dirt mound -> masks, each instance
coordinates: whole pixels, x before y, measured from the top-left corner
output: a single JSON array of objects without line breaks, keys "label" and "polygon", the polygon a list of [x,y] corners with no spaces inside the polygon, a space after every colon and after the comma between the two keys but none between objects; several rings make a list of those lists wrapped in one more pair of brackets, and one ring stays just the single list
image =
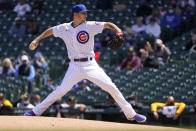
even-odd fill
[{"label": "dirt mound", "polygon": [[152,126],[136,124],[127,124],[108,122],[99,121],[87,120],[74,119],[64,118],[42,117],[34,117],[16,116],[0,116],[0,131],[187,131],[187,129],[183,129],[168,127]]}]

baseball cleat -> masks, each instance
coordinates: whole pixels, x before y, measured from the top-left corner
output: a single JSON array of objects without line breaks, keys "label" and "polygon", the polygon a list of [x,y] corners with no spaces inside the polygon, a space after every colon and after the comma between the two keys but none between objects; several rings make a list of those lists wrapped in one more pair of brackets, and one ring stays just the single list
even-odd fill
[{"label": "baseball cleat", "polygon": [[139,123],[144,123],[146,120],[147,119],[146,116],[139,114],[137,114],[133,117],[134,119],[135,120]]},{"label": "baseball cleat", "polygon": [[34,112],[32,110],[30,111],[25,112],[24,116],[36,116]]}]

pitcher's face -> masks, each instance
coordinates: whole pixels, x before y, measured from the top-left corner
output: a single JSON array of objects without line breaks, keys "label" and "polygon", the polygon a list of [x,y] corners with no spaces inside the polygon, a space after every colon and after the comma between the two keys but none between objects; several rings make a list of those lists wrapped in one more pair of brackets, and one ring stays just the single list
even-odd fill
[{"label": "pitcher's face", "polygon": [[87,17],[87,12],[78,12],[80,13],[76,13],[78,14],[76,15],[78,20],[82,22],[85,22]]}]

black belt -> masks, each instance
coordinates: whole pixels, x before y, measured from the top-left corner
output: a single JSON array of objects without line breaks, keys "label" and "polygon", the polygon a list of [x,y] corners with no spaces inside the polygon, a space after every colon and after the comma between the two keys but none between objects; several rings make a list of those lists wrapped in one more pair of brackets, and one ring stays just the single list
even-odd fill
[{"label": "black belt", "polygon": [[[78,59],[74,59],[74,62],[84,62],[88,61],[88,58],[82,58]],[[92,58],[91,56],[89,60],[92,60]]]}]

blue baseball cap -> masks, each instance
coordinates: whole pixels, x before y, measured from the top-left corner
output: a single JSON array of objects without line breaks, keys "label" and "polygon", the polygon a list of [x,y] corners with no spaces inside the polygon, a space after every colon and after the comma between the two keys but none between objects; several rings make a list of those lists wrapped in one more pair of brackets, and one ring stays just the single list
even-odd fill
[{"label": "blue baseball cap", "polygon": [[76,13],[81,12],[86,12],[90,10],[87,10],[86,6],[82,4],[77,4],[79,5],[74,5],[72,9],[72,14],[76,12]]}]

